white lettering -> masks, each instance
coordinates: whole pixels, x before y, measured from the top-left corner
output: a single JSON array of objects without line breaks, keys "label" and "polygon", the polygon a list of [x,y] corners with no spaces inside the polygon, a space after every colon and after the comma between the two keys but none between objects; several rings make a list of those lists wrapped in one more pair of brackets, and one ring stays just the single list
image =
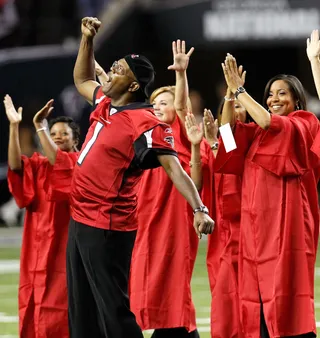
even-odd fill
[{"label": "white lettering", "polygon": [[320,27],[320,15],[318,9],[292,9],[279,12],[274,10],[254,11],[249,10],[209,12],[204,13],[203,20],[203,27],[204,37],[208,40],[232,40],[263,39],[296,39],[308,37],[311,31],[316,27]]}]

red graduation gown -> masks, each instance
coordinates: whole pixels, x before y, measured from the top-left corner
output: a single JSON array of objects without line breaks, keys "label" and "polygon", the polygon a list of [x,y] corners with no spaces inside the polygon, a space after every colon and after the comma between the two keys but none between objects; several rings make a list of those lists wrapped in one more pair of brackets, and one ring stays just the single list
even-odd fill
[{"label": "red graduation gown", "polygon": [[317,189],[319,156],[313,152],[319,148],[315,141],[319,132],[319,122],[313,114],[305,111],[298,111],[285,116],[271,115],[271,124],[268,130],[264,131],[258,125],[237,123],[234,134],[238,148],[226,155],[224,147],[220,147],[215,163],[216,169],[224,173],[243,174],[239,259],[239,290],[241,322],[245,337],[260,337],[260,303],[262,302],[267,326],[271,338],[297,335],[316,331],[314,308],[314,271],[319,231],[319,215],[317,199]]},{"label": "red graduation gown", "polygon": [[67,240],[68,224],[70,219],[69,200],[59,201],[59,197],[51,190],[50,181],[54,179],[56,172],[66,179],[65,183],[70,184],[72,171],[75,163],[77,154],[58,151],[55,165],[51,166],[46,158],[35,152],[30,159],[22,155],[23,168],[21,172],[8,171],[8,181],[10,190],[20,208],[26,208],[20,262],[19,307],[19,327],[20,337],[27,338],[69,338],[68,327],[66,273],[66,260],[65,256]]},{"label": "red graduation gown", "polygon": [[239,244],[240,222],[241,194],[241,176],[237,175],[214,173],[215,183],[215,195],[216,207],[215,205],[216,214],[215,219],[216,223],[214,233],[208,236],[207,267],[212,297],[211,308],[211,337],[214,338],[222,337],[235,338],[241,337],[240,321],[239,314],[238,279],[238,262]]},{"label": "red graduation gown", "polygon": [[[192,301],[190,284],[198,247],[198,239],[193,226],[193,217],[192,210],[184,198],[178,191],[162,167],[145,171],[142,177],[138,198],[138,230],[131,263],[130,298],[130,306],[142,330],[162,328],[186,327],[188,331],[196,330],[196,319],[194,305]],[[190,174],[189,162],[191,155],[190,151],[191,146],[184,132],[184,128],[178,117],[177,117],[172,125],[175,147],[182,165],[186,172]],[[207,166],[207,158],[203,157],[203,167]]]}]

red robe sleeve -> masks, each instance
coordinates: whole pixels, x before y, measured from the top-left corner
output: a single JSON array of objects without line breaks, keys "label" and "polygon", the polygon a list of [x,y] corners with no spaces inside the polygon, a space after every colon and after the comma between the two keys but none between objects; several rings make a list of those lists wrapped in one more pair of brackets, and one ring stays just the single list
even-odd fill
[{"label": "red robe sleeve", "polygon": [[206,140],[202,140],[200,147],[201,154],[202,170],[202,187],[200,193],[201,198],[203,203],[208,207],[210,216],[211,218],[216,219],[215,205],[214,182],[214,175],[213,168],[215,160],[212,150],[209,144]]},{"label": "red robe sleeve", "polygon": [[68,200],[71,188],[71,183],[73,170],[78,157],[78,153],[74,152],[67,153],[58,149],[55,165],[49,167],[48,171],[44,185],[44,189],[46,192],[47,200],[52,201],[59,201]]},{"label": "red robe sleeve", "polygon": [[227,174],[242,175],[244,164],[245,158],[254,138],[255,135],[259,128],[259,126],[254,123],[250,123],[246,124],[237,121],[234,127],[234,136],[237,147],[236,149],[228,153],[227,154],[222,140],[220,137],[219,144],[219,149],[215,160],[214,167],[214,171]]},{"label": "red robe sleeve", "polygon": [[256,150],[252,155],[252,161],[267,170],[279,176],[302,175],[305,171],[318,166],[320,153],[316,154],[317,141],[316,139],[319,132],[319,122],[315,115],[309,112],[303,111],[297,111],[285,116],[271,115],[271,123],[269,129],[263,132],[258,146]]},{"label": "red robe sleeve", "polygon": [[34,171],[35,173],[39,164],[39,154],[35,153],[31,158],[22,155],[21,159],[22,163],[22,169],[18,171],[14,171],[9,168],[7,177],[9,190],[16,202],[19,208],[24,208],[31,204],[35,197],[36,192],[35,189],[35,182]]}]

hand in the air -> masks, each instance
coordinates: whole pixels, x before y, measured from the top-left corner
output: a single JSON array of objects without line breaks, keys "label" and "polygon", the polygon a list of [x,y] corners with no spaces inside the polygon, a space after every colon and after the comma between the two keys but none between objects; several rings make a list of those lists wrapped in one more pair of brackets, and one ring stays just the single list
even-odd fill
[{"label": "hand in the air", "polygon": [[186,52],[186,45],[184,40],[178,40],[172,42],[173,61],[173,65],[171,65],[167,68],[170,70],[174,70],[180,72],[185,71],[188,67],[190,57],[195,49],[192,47],[187,54]]},{"label": "hand in the air", "polygon": [[208,109],[205,109],[204,112],[203,122],[204,128],[204,136],[210,145],[211,147],[218,139],[218,135],[217,137],[219,127],[218,126],[218,119],[214,119],[212,112]]},{"label": "hand in the air", "polygon": [[241,65],[238,69],[236,60],[232,55],[228,53],[226,57],[225,62],[221,64],[222,66],[226,82],[228,86],[233,93],[235,93],[238,87],[243,86],[245,79],[246,75],[246,71],[243,71],[243,67]]},{"label": "hand in the air", "polygon": [[87,37],[93,38],[97,33],[101,25],[101,23],[97,18],[91,17],[86,17],[82,19],[82,21],[81,30],[83,35]]},{"label": "hand in the air", "polygon": [[307,47],[306,49],[307,55],[310,61],[311,61],[314,59],[318,59],[319,61],[320,49],[319,30],[313,30],[311,34],[310,38],[307,39]]},{"label": "hand in the air", "polygon": [[53,110],[53,104],[54,100],[53,99],[49,100],[43,108],[36,113],[33,119],[33,122],[36,129],[37,129],[48,126],[47,125],[47,118]]},{"label": "hand in the air", "polygon": [[4,102],[5,110],[7,116],[10,123],[11,124],[19,124],[22,120],[22,112],[23,108],[21,107],[18,108],[18,110],[17,112],[13,104],[11,97],[7,94],[4,98]]},{"label": "hand in the air", "polygon": [[190,142],[194,145],[197,145],[201,143],[203,136],[204,135],[202,123],[201,123],[198,125],[197,126],[196,120],[193,114],[192,113],[188,113],[185,118],[185,125],[187,133],[188,138]]}]

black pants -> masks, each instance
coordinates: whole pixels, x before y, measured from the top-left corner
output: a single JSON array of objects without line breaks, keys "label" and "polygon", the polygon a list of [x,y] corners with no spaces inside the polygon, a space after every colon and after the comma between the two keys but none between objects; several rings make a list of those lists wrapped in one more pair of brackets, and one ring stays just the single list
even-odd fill
[{"label": "black pants", "polygon": [[[265,320],[262,303],[261,303],[260,328],[260,337],[263,338],[268,338],[270,337],[268,331]],[[282,338],[313,338],[317,336],[312,332],[304,334],[295,336],[287,336]]]},{"label": "black pants", "polygon": [[137,324],[134,315],[129,309],[128,288],[128,280],[132,251],[137,231],[124,232],[104,230],[84,225],[71,219],[69,229],[69,235],[67,249],[67,276],[69,311],[68,310],[70,338],[143,338],[141,330]]},{"label": "black pants", "polygon": [[151,338],[198,338],[200,337],[198,331],[196,330],[189,333],[188,332],[186,329],[181,327],[181,328],[160,329],[155,329],[152,335]]}]

